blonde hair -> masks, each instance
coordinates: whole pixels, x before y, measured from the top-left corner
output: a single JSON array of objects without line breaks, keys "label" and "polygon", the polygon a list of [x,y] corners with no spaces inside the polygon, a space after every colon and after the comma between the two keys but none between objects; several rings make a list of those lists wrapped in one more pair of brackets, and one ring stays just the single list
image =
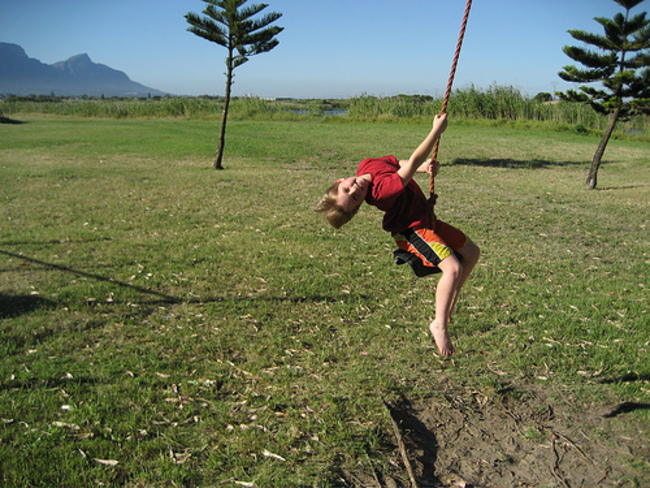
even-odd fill
[{"label": "blonde hair", "polygon": [[322,213],[327,221],[336,229],[338,229],[351,220],[357,212],[360,207],[360,205],[351,211],[344,210],[337,202],[339,184],[338,180],[329,188],[314,209],[317,212]]}]

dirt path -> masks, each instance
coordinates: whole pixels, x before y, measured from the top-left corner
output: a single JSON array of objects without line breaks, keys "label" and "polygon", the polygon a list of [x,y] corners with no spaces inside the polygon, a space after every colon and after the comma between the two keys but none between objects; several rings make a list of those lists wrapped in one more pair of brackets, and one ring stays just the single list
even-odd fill
[{"label": "dirt path", "polygon": [[[444,400],[411,404],[406,401],[391,408],[392,415],[401,432],[407,457],[420,487],[456,486],[481,488],[548,487],[574,488],[650,486],[650,473],[634,469],[634,459],[650,462],[650,443],[647,424],[631,421],[630,411],[650,408],[648,404],[624,403],[601,407],[577,406],[567,399],[549,399],[540,387],[528,385],[509,385],[498,391],[487,394],[458,387],[447,387]],[[393,472],[382,477],[375,473],[362,484],[366,486],[400,487],[412,485],[404,469],[403,457],[396,453]]]}]

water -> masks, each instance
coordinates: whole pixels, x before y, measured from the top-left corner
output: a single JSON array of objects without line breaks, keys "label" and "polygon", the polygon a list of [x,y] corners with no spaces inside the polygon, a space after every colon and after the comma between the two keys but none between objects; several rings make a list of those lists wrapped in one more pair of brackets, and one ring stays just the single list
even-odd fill
[{"label": "water", "polygon": [[[349,113],[348,112],[347,110],[325,110],[320,113],[321,116],[325,115],[334,116],[345,116]],[[297,109],[292,110],[295,114],[302,115],[308,115],[313,114],[313,112],[309,110]]]}]

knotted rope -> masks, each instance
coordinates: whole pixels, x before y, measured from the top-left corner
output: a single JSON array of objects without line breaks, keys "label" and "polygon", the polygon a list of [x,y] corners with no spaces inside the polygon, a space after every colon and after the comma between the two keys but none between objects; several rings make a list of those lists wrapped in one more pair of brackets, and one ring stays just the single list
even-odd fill
[{"label": "knotted rope", "polygon": [[[472,0],[468,0],[467,3],[464,15],[458,40],[450,74],[448,81],[445,95],[442,103],[441,114],[446,113],[448,102],[450,97],[459,57],[471,7]],[[435,193],[434,176],[432,173],[430,180],[430,196],[429,201],[432,208],[435,205],[437,197]],[[437,160],[438,151],[439,149],[440,139],[439,137],[434,146],[432,156],[432,160]]]}]

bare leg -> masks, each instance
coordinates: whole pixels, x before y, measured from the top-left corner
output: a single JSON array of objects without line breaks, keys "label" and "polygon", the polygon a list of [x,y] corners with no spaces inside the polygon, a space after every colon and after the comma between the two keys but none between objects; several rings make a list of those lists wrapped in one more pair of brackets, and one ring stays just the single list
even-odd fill
[{"label": "bare leg", "polygon": [[458,283],[463,271],[463,267],[455,256],[449,256],[439,263],[439,267],[442,271],[442,275],[438,283],[436,293],[436,311],[435,320],[431,323],[429,327],[440,353],[445,356],[449,356],[453,355],[455,351],[449,336],[447,326],[450,313],[458,287]]},{"label": "bare leg", "polygon": [[463,256],[462,269],[456,288],[449,311],[449,315],[448,320],[451,321],[451,314],[453,311],[462,287],[478,261],[480,254],[480,249],[473,242],[469,242],[458,252]]}]

